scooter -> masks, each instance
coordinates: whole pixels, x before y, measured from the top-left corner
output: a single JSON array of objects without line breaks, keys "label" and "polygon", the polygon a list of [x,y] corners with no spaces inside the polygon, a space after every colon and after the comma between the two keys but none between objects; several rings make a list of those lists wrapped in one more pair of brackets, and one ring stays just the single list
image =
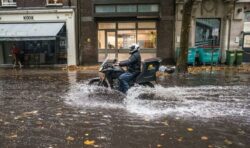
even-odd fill
[{"label": "scooter", "polygon": [[[99,71],[99,77],[91,79],[88,84],[91,85],[101,86],[113,89],[118,90],[119,86],[119,81],[118,79],[121,74],[125,73],[125,71],[122,67],[118,66],[115,66],[116,61],[117,62],[116,58],[115,60],[109,60],[108,56],[101,65]],[[143,62],[142,63],[142,70],[140,74],[133,80],[129,83],[130,87],[134,86],[135,85],[140,85],[153,88],[154,86],[153,82],[156,82],[156,73],[159,69],[161,61],[159,58],[150,58],[152,59],[148,59]]]}]

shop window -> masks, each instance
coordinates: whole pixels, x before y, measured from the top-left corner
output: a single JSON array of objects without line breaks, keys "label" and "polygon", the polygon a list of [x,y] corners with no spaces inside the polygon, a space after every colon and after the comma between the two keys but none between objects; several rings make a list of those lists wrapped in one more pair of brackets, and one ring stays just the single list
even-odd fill
[{"label": "shop window", "polygon": [[156,23],[154,22],[139,22],[138,24],[138,28],[143,29],[155,29],[156,27]]},{"label": "shop window", "polygon": [[157,37],[156,30],[138,30],[137,39],[138,37],[138,43],[140,44],[141,48],[147,49],[156,48],[156,39]]},{"label": "shop window", "polygon": [[245,22],[250,22],[250,12],[245,12]]},{"label": "shop window", "polygon": [[137,6],[135,5],[117,5],[117,12],[137,12]]},{"label": "shop window", "polygon": [[116,29],[116,23],[99,23],[98,26],[99,29]]},{"label": "shop window", "polygon": [[136,23],[118,23],[118,29],[135,29],[136,27]]},{"label": "shop window", "polygon": [[144,5],[138,5],[138,12],[159,12],[159,5],[155,4],[150,4],[152,5],[146,4],[142,4]]},{"label": "shop window", "polygon": [[62,5],[63,4],[63,0],[47,0],[47,5]]},{"label": "shop window", "polygon": [[157,39],[156,22],[123,22],[113,23],[109,22],[111,23],[98,23],[98,49],[129,49],[129,46],[134,43],[139,43],[141,46],[141,48],[148,49],[156,49],[157,43]]},{"label": "shop window", "polygon": [[115,49],[116,47],[116,36],[115,32],[107,32],[107,48],[110,49]]},{"label": "shop window", "polygon": [[16,0],[2,0],[2,6],[16,6]]},{"label": "shop window", "polygon": [[220,23],[221,25],[220,19],[196,19],[196,27],[195,42],[195,46],[197,46],[204,47],[213,45],[218,46],[220,45]]},{"label": "shop window", "polygon": [[98,31],[98,48],[101,49],[105,49],[106,46],[105,41],[105,31]]},{"label": "shop window", "polygon": [[115,5],[102,5],[98,6],[95,6],[95,12],[98,13],[109,13],[116,12],[116,8]]},{"label": "shop window", "polygon": [[125,30],[123,31],[118,31],[118,49],[129,49],[129,47],[131,44],[136,43],[136,31],[134,30]]},{"label": "shop window", "polygon": [[243,48],[250,48],[250,35],[245,35],[244,38],[244,43]]}]

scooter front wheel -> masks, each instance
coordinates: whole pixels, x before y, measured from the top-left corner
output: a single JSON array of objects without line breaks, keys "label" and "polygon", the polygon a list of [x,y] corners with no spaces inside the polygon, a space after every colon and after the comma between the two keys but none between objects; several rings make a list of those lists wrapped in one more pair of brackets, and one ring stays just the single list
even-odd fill
[{"label": "scooter front wheel", "polygon": [[146,87],[154,88],[154,84],[153,84],[150,82],[147,82],[139,84]]},{"label": "scooter front wheel", "polygon": [[94,86],[99,86],[108,87],[107,83],[104,81],[102,81],[98,78],[90,80],[88,84]]}]

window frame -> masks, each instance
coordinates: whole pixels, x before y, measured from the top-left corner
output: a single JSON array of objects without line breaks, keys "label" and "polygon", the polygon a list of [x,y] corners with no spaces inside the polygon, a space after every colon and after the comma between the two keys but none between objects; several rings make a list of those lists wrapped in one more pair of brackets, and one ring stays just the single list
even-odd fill
[{"label": "window frame", "polygon": [[4,2],[4,0],[1,0],[1,6],[4,7],[16,7],[17,6],[17,2]]},{"label": "window frame", "polygon": [[46,0],[46,5],[49,6],[63,6],[63,0],[62,1],[61,3],[52,3],[54,4],[50,3],[49,4],[49,0]]},{"label": "window frame", "polygon": [[[146,51],[149,50],[150,52],[154,51],[155,52],[157,50],[158,42],[157,43],[158,38],[157,21],[153,21],[153,20],[151,21],[110,21],[98,22],[97,27],[97,31],[115,31],[117,36],[118,35],[118,31],[135,30],[136,34],[136,42],[138,42],[138,31],[143,30],[155,31],[156,35],[156,42],[155,44],[156,48],[141,48]],[[114,29],[99,29],[99,25],[98,24],[100,23],[114,23],[116,24],[116,28]],[[119,29],[118,26],[119,23],[135,23],[135,25],[136,25],[134,29]],[[138,24],[142,22],[148,22],[155,23],[155,28],[140,28],[139,29]],[[123,51],[127,51],[130,49],[125,48],[123,49],[121,50]],[[118,38],[116,35],[116,42],[118,43]],[[98,46],[98,50],[103,50],[103,48],[99,48]],[[116,45],[115,49],[118,49],[118,46]],[[98,39],[98,34],[97,37]]]},{"label": "window frame", "polygon": [[[106,14],[115,13],[119,14],[120,13],[160,13],[160,5],[157,3],[154,3],[150,4],[100,4],[94,5],[94,13],[97,14],[104,14],[104,13]],[[106,7],[108,6],[113,6],[114,8],[114,12],[113,11],[111,12],[97,12],[96,9],[98,7]],[[138,11],[140,10],[139,7],[141,6],[157,6],[157,11]],[[132,12],[128,11],[127,12],[125,11],[118,11],[118,7],[121,6],[128,6],[132,7],[130,6],[136,7],[135,11],[130,11]]]}]

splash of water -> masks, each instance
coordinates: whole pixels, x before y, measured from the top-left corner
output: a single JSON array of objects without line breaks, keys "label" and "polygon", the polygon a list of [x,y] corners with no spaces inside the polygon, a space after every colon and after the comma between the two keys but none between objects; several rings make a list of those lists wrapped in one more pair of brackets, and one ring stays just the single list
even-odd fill
[{"label": "splash of water", "polygon": [[208,86],[186,87],[170,87],[166,88],[159,85],[157,85],[154,89],[146,87],[139,86],[131,88],[128,92],[126,97],[125,97],[116,91],[100,87],[85,85],[87,84],[78,84],[71,86],[70,90],[67,94],[65,98],[65,102],[70,105],[75,106],[82,108],[115,108],[124,109],[129,112],[134,113],[141,116],[157,116],[170,115],[184,117],[195,117],[208,118],[228,116],[233,116],[250,117],[250,99],[248,93],[250,89],[246,86]]}]

